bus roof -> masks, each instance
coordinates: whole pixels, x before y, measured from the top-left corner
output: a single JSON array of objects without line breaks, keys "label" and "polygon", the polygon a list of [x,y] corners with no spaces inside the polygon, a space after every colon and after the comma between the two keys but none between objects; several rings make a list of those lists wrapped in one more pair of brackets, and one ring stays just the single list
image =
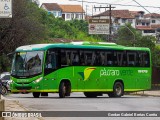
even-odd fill
[{"label": "bus roof", "polygon": [[110,49],[121,50],[142,50],[149,51],[149,48],[141,47],[128,47],[120,45],[115,44],[117,43],[100,42],[72,42],[68,43],[61,43],[45,44],[37,44],[22,46],[17,48],[16,50],[17,52],[24,51],[31,51],[42,50],[46,50],[52,48],[72,48],[87,49],[108,49],[112,50]]}]

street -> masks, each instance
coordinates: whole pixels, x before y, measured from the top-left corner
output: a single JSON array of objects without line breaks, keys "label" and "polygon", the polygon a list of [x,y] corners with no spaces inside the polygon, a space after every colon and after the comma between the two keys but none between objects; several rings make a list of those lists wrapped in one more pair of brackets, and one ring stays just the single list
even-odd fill
[{"label": "street", "polygon": [[[17,100],[18,100],[20,104],[24,106],[28,111],[160,111],[160,107],[159,97],[143,96],[134,96],[126,95],[121,98],[110,98],[106,95],[96,98],[87,98],[82,94],[84,93],[72,93],[71,96],[63,99],[59,99],[58,94],[52,94],[50,93],[48,97],[33,98],[32,94],[30,93],[28,94],[11,94],[5,97],[8,99]],[[128,120],[137,119],[144,120],[142,119],[148,120],[152,119],[150,118],[152,117],[118,117],[123,120],[125,119]],[[95,120],[98,119],[108,120],[109,119],[114,120],[118,118],[114,117],[106,117],[108,118],[102,117],[96,117]],[[70,120],[72,118],[59,117],[60,118],[56,118],[56,120]],[[152,120],[157,120],[160,118],[158,117],[153,117]],[[45,119],[50,120],[54,118],[52,118],[46,117],[48,118],[42,118]],[[82,117],[79,117],[75,119],[77,120],[78,119],[82,119]],[[87,120],[92,118],[88,117],[87,116]],[[73,117],[72,117],[73,120],[75,118]]]}]

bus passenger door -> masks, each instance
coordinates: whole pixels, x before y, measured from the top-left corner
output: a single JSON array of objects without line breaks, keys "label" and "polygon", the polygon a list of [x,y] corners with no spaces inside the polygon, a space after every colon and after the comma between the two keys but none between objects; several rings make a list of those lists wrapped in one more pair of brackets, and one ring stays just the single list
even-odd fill
[{"label": "bus passenger door", "polygon": [[57,73],[55,71],[57,68],[57,61],[56,52],[52,50],[48,50],[50,51],[47,51],[45,62],[44,69],[44,76],[43,87],[44,91],[49,92],[51,92],[56,89],[56,82],[55,82],[57,78]]}]

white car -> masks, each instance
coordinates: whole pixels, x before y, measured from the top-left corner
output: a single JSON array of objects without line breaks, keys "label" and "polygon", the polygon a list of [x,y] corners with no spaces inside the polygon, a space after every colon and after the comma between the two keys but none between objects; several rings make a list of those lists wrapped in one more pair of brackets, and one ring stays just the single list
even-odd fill
[{"label": "white car", "polygon": [[8,72],[4,72],[0,74],[0,79],[3,84],[3,86],[4,84],[9,92],[10,90],[10,82],[11,84],[10,73]]}]

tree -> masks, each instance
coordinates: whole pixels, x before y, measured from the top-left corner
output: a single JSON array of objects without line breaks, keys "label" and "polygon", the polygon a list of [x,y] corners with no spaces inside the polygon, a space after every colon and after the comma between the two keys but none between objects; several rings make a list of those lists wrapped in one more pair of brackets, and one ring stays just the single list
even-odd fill
[{"label": "tree", "polygon": [[123,27],[122,25],[118,31],[116,36],[118,36],[116,40],[117,43],[122,45],[129,46],[134,46],[135,43],[140,39],[141,39],[142,36],[141,33],[131,26],[131,24],[125,24]]},{"label": "tree", "polygon": [[146,47],[150,48],[151,51],[155,49],[155,44],[156,38],[153,36],[147,35],[149,36],[142,36],[141,39],[137,40],[137,43],[136,41],[135,46],[140,47]]},{"label": "tree", "polygon": [[[42,23],[42,14],[41,16],[42,11],[40,11],[40,8],[33,3],[25,0],[13,0],[13,14],[11,19],[0,19],[0,59],[4,53],[5,55],[15,50],[18,46],[34,43],[37,42],[34,40],[40,40],[45,38],[45,33],[46,29],[44,25]],[[0,60],[0,66],[4,66],[4,63],[6,66],[6,63],[1,59]],[[2,71],[2,67],[0,67],[1,68],[0,71]]]},{"label": "tree", "polygon": [[45,34],[44,35],[45,27],[40,22],[41,14],[40,16],[39,8],[34,4],[25,0],[14,0],[13,3],[13,18],[11,19],[0,19],[0,41],[1,47],[0,52],[3,53],[7,53],[14,50],[17,47],[21,45],[29,44],[35,41],[32,41],[38,39],[43,39]]}]

